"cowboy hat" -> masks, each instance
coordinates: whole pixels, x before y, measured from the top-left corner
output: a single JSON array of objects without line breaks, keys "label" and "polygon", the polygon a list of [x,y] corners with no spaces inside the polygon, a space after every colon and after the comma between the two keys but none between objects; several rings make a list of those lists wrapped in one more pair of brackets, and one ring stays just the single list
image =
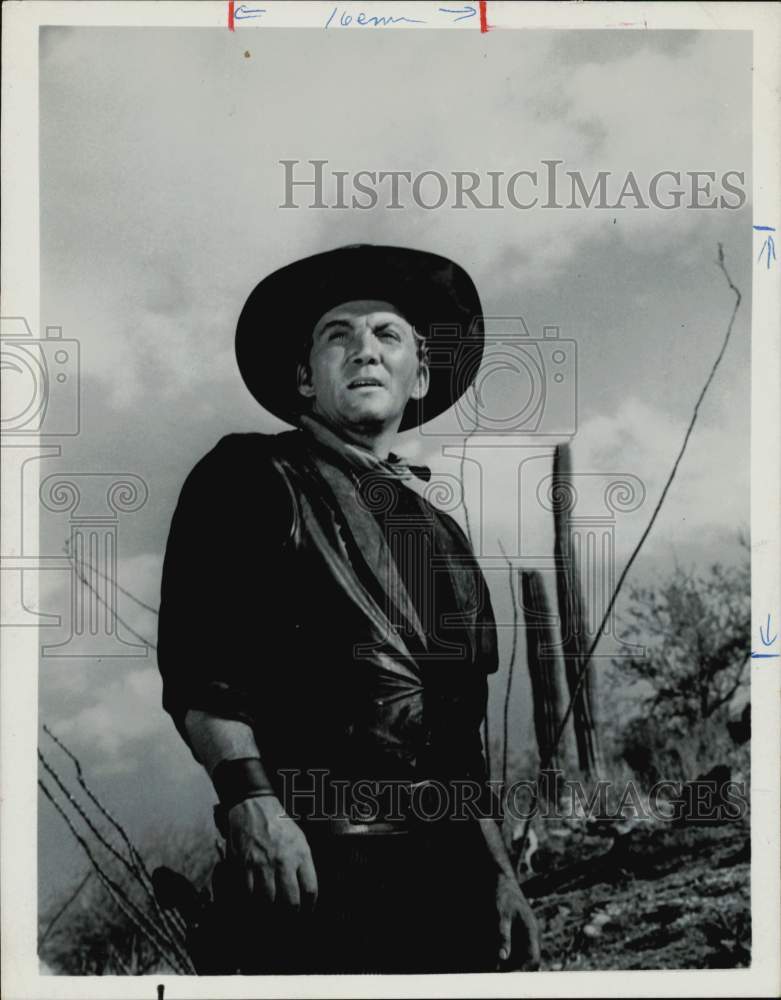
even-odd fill
[{"label": "cowboy hat", "polygon": [[344,302],[361,299],[392,303],[426,340],[429,354],[430,386],[425,398],[408,403],[399,430],[404,430],[425,422],[447,410],[466,390],[477,374],[482,357],[484,338],[482,307],[473,281],[461,266],[442,256],[409,248],[356,244],[320,253],[289,264],[264,278],[252,291],[238,319],[235,347],[239,370],[249,390],[262,406],[280,418],[293,424],[306,405],[297,388],[296,367],[305,357],[314,326],[325,312]]}]

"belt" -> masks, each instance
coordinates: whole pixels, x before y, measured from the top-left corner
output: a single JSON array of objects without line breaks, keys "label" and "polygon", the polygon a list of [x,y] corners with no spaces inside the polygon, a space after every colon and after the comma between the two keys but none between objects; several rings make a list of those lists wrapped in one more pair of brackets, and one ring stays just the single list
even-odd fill
[{"label": "belt", "polygon": [[396,835],[409,833],[411,829],[428,824],[416,814],[413,807],[413,800],[416,795],[425,794],[427,788],[432,788],[437,785],[429,779],[412,782],[406,782],[395,785],[402,792],[397,803],[402,814],[391,818],[364,819],[347,815],[329,818],[324,825],[332,836],[353,836]]},{"label": "belt", "polygon": [[[400,794],[394,804],[394,813],[391,817],[379,815],[375,818],[366,815],[344,813],[340,815],[319,818],[309,817],[303,819],[303,827],[308,832],[338,837],[349,836],[397,835],[408,833],[412,830],[430,829],[448,815],[441,816],[437,814],[438,798],[432,813],[425,808],[427,789],[441,789],[441,783],[428,779],[411,782],[394,783],[394,787],[400,790]],[[214,811],[216,824],[222,835],[226,836],[226,817],[221,806],[216,806]]]},{"label": "belt", "polygon": [[398,821],[378,821],[370,823],[355,822],[347,818],[330,818],[326,823],[329,835],[335,836],[405,835],[409,833],[410,827],[406,820]]}]

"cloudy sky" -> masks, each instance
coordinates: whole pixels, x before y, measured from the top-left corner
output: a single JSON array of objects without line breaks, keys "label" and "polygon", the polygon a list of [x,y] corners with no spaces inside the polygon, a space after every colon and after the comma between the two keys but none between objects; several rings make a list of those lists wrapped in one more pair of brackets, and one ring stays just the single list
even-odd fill
[{"label": "cloudy sky", "polygon": [[[601,170],[648,179],[659,170],[743,171],[750,192],[751,52],[749,34],[718,32],[414,32],[289,30],[45,29],[40,34],[42,325],[56,325],[81,344],[82,432],[40,471],[134,473],[149,486],[148,502],[119,524],[119,583],[151,608],[157,606],[163,549],[178,490],[191,465],[227,431],[284,429],[255,404],[236,371],[232,347],[236,318],[249,291],[264,274],[300,256],[354,241],[400,243],[450,255],[472,273],[488,316],[522,316],[533,338],[550,324],[577,345],[577,431],[571,446],[577,473],[634,475],[646,490],[646,503],[615,524],[619,565],[640,533],[679,445],[691,408],[722,338],[733,300],[715,261],[719,241],[744,299],[725,361],[704,405],[686,460],[638,567],[636,578],[734,556],[736,531],[748,524],[750,275],[753,255],[750,202],[741,210],[421,210],[283,210],[282,159],[326,159],[330,170],[534,171],[548,157],[591,180]],[[45,659],[41,671],[41,716],[78,754],[97,788],[138,837],[160,825],[202,821],[212,800],[207,784],[162,712],[154,652],[145,657]],[[498,538],[512,555],[548,555],[551,525],[532,499],[550,454],[536,441],[517,439],[511,448],[486,450],[467,473],[466,490],[488,568],[497,566]],[[82,861],[45,803],[41,809],[41,882],[44,902]],[[406,434],[401,450],[429,462],[440,477],[457,475],[459,437],[451,415],[424,434]],[[51,572],[41,587],[41,610],[63,615],[63,628],[49,630],[44,642],[68,637],[69,576]],[[128,627],[153,641],[155,613],[122,596],[119,610]],[[59,553],[69,530],[67,515],[49,515],[42,528],[42,552]],[[506,573],[489,576],[499,616],[507,614]],[[522,678],[513,725],[528,723]]]}]

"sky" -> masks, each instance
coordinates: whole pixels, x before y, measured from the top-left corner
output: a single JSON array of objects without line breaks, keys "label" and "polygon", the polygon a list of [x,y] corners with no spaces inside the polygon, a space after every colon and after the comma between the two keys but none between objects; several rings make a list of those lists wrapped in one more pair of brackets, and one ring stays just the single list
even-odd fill
[{"label": "sky", "polygon": [[[742,210],[422,210],[283,209],[282,159],[326,159],[330,170],[532,171],[550,157],[592,179],[600,169],[647,179],[659,170],[745,171],[745,190],[751,191],[751,51],[749,34],[721,32],[496,31],[483,36],[465,32],[270,30],[44,28],[41,33],[40,91],[41,325],[55,325],[80,343],[81,434],[63,441],[62,457],[42,462],[41,473],[131,473],[144,479],[149,499],[118,522],[118,583],[148,607],[119,595],[123,637],[154,640],[163,548],[179,489],[189,469],[225,432],[285,429],[254,402],[237,372],[233,350],[236,319],[249,292],[264,275],[296,258],[347,243],[376,242],[413,246],[451,256],[472,274],[488,317],[522,316],[532,338],[552,324],[576,349],[577,428],[571,443],[574,470],[598,485],[610,477],[635,476],[646,496],[636,511],[615,516],[616,561],[622,566],[644,526],[678,449],[697,394],[718,351],[734,301],[716,261],[718,242],[744,299],[723,364],[702,407],[686,458],[632,579],[658,578],[677,564],[696,567],[737,557],[737,532],[748,527],[750,278],[753,258],[750,199]],[[97,789],[141,841],[162,826],[201,823],[213,800],[208,783],[162,711],[154,651],[145,656],[42,659],[40,717],[70,745]],[[550,469],[550,442],[520,437],[480,452],[480,464],[467,463],[464,487],[498,617],[509,622],[509,600],[499,542],[524,565],[544,565],[552,540],[550,520],[534,497]],[[463,436],[453,411],[424,430],[403,435],[398,450],[433,467],[436,481],[453,483]],[[55,895],[83,861],[58,818],[44,802],[39,813],[41,901]],[[69,632],[69,574],[51,570],[41,580],[40,610],[63,615],[63,627],[46,630],[44,641],[61,642]],[[42,517],[41,553],[59,553],[70,529],[66,513]],[[529,739],[528,683],[520,670],[512,719],[519,746]],[[496,375],[485,389],[494,404],[513,390]],[[504,672],[493,681],[491,712],[495,718],[503,695]],[[511,635],[504,628],[500,636],[505,664]],[[209,529],[218,540],[220,511]]]}]

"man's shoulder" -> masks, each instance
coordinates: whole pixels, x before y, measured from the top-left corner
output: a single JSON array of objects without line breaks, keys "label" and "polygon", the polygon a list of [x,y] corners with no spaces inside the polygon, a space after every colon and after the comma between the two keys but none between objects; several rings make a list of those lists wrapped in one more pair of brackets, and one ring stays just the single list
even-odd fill
[{"label": "man's shoulder", "polygon": [[274,458],[291,457],[301,448],[301,432],[296,429],[275,434],[269,434],[257,432],[234,432],[222,436],[211,449],[202,456],[195,465],[194,470],[200,469],[204,472],[233,470],[239,473],[244,469],[257,469],[266,464],[271,468]]},{"label": "man's shoulder", "polygon": [[196,461],[187,476],[183,488],[183,493],[205,495],[245,494],[257,489],[280,491],[283,478],[279,463],[274,460],[294,455],[300,447],[299,438],[302,432],[295,430],[272,434],[254,432],[239,432],[226,434]]},{"label": "man's shoulder", "polygon": [[225,435],[219,439],[209,454],[215,454],[222,458],[236,456],[240,457],[245,456],[265,454],[270,456],[287,454],[298,445],[301,434],[300,430],[291,430],[273,434],[269,434],[258,432],[235,432]]},{"label": "man's shoulder", "polygon": [[405,483],[404,488],[415,494],[423,508],[430,517],[434,518],[446,529],[453,539],[457,541],[459,546],[473,555],[473,549],[470,540],[456,519],[450,514],[433,503],[425,493]]},{"label": "man's shoulder", "polygon": [[181,490],[178,505],[179,520],[199,516],[204,512],[230,512],[229,521],[245,525],[247,517],[256,518],[261,514],[265,532],[282,536],[288,535],[294,520],[291,492],[284,473],[275,459],[296,452],[298,431],[288,431],[278,434],[265,434],[257,432],[241,432],[224,435],[192,467]]}]

